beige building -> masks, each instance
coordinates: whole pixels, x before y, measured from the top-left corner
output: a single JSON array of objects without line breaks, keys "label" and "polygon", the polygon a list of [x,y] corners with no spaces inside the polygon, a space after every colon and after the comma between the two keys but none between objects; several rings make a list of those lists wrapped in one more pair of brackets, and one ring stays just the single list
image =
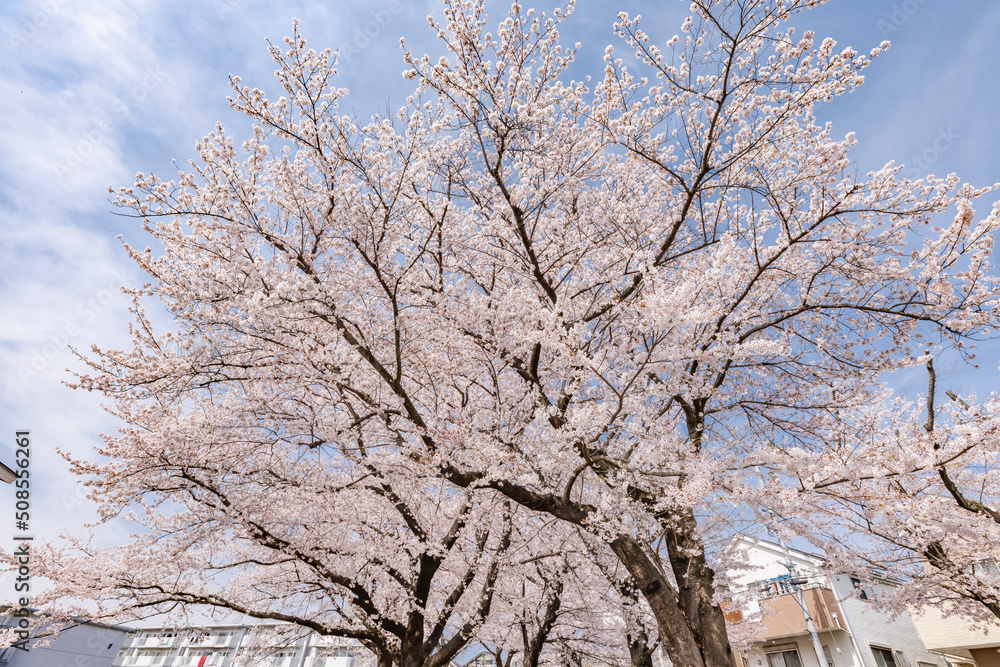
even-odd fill
[{"label": "beige building", "polygon": [[935,607],[927,607],[911,615],[926,646],[930,649],[944,654],[955,667],[1000,667],[1000,623],[993,623],[984,628],[980,625],[977,630],[973,621],[959,614],[945,615],[942,610]]}]

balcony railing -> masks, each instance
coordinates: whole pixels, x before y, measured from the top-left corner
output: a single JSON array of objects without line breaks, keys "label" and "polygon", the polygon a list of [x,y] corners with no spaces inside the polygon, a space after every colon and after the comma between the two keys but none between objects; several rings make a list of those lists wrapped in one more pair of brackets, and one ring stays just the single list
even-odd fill
[{"label": "balcony railing", "polygon": [[161,655],[147,656],[134,655],[136,656],[131,656],[122,661],[122,664],[128,667],[158,667],[166,662],[167,657],[166,653]]},{"label": "balcony railing", "polygon": [[231,645],[235,636],[233,633],[224,634],[211,633],[207,634],[198,634],[190,638],[186,641],[186,645],[190,646],[209,647],[227,647]]},{"label": "balcony railing", "polygon": [[[797,585],[802,587],[806,605],[818,631],[844,629],[835,593],[828,587],[816,581],[779,583],[768,590],[765,586],[760,588],[760,596],[756,601],[760,611],[760,626],[757,636],[759,640],[765,640],[802,635],[808,632],[804,615],[795,590]],[[724,603],[723,608],[727,622],[734,625],[744,622],[744,612],[732,603]]]},{"label": "balcony railing", "polygon": [[788,574],[751,583],[747,588],[757,600],[769,599],[778,596],[794,592],[800,588],[805,589],[825,586],[825,579],[819,575],[806,575],[793,577]]}]

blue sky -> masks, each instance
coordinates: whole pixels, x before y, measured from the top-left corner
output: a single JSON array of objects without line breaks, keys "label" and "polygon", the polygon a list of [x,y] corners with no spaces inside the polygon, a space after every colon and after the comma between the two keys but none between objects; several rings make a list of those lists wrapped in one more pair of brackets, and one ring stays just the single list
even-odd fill
[{"label": "blue sky", "polygon": [[[114,423],[99,409],[100,397],[63,388],[67,366],[78,365],[67,348],[126,344],[127,304],[117,287],[142,282],[115,237],[146,246],[137,221],[115,215],[108,201],[108,186],[130,185],[136,172],[172,175],[172,159],[183,165],[194,153],[194,143],[220,121],[237,137],[246,125],[226,104],[229,74],[239,74],[247,84],[273,89],[273,69],[264,40],[280,41],[298,17],[303,34],[313,46],[339,48],[347,54],[340,67],[342,83],[352,91],[348,103],[360,117],[401,104],[407,93],[398,39],[404,35],[412,51],[435,50],[425,17],[440,10],[438,0],[370,0],[365,3],[301,0],[40,0],[0,4],[0,110],[5,121],[0,134],[0,435],[0,459],[12,463],[14,429],[29,428],[34,433],[34,532],[50,536],[64,530],[78,531],[93,515],[56,448],[84,455]],[[855,156],[863,170],[888,162],[923,163],[926,171],[940,175],[953,172],[978,186],[1000,181],[1000,133],[997,122],[1000,4],[992,0],[834,0],[797,18],[795,23],[865,52],[886,38],[894,45],[869,71],[865,88],[822,108],[821,116],[834,122],[837,135],[855,131],[861,143]],[[567,42],[582,41],[579,71],[601,72],[604,46],[614,41],[610,27],[618,10],[644,14],[646,30],[664,40],[676,33],[688,4],[677,0],[655,3],[582,0],[563,32]],[[977,376],[957,374],[944,379],[955,390],[991,386],[997,365],[996,348],[981,355],[984,371]],[[2,516],[0,537],[13,533]],[[503,16],[508,6],[497,2],[493,13]]]}]

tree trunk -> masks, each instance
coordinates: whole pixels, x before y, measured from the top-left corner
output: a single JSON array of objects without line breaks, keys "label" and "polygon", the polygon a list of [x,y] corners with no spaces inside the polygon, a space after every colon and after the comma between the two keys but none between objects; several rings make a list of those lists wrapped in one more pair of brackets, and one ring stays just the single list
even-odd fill
[{"label": "tree trunk", "polygon": [[399,667],[423,667],[424,662],[423,657],[423,651],[421,651],[419,646],[408,646],[402,648],[399,653]]},{"label": "tree trunk", "polygon": [[[609,545],[635,581],[640,591],[649,604],[658,624],[660,640],[674,665],[686,667],[732,667],[732,658],[722,610],[712,604],[712,593],[705,595],[706,585],[712,591],[714,574],[708,566],[700,549],[697,556],[689,554],[684,556],[689,562],[689,570],[678,573],[676,559],[682,556],[671,551],[671,563],[680,586],[680,595],[635,539],[625,535],[620,535]],[[676,543],[680,543],[682,534],[677,531],[686,529],[686,522],[681,529],[674,527],[669,531]],[[690,533],[684,543],[697,543],[697,537]]]},{"label": "tree trunk", "polygon": [[401,649],[400,654],[399,667],[423,667],[424,659],[422,648],[421,646],[404,646]]},{"label": "tree trunk", "polygon": [[648,637],[644,631],[640,631],[626,636],[631,662],[631,667],[653,667],[652,656],[654,650],[648,649]]},{"label": "tree trunk", "polygon": [[561,604],[561,599],[563,588],[563,583],[561,579],[557,579],[548,598],[544,614],[534,635],[529,637],[526,624],[522,623],[523,667],[538,667],[541,653],[545,643],[558,617]]},{"label": "tree trunk", "polygon": [[422,667],[425,661],[424,630],[424,615],[418,611],[412,611],[409,615],[406,633],[400,644],[399,667]]},{"label": "tree trunk", "polygon": [[681,610],[690,623],[702,649],[707,665],[732,666],[732,655],[723,610],[714,601],[715,588],[713,571],[707,562],[702,543],[696,532],[697,525],[693,510],[689,508],[681,508],[671,515],[671,526],[666,526],[667,546],[673,572],[678,583]]},{"label": "tree trunk", "polygon": [[381,650],[376,651],[377,663],[377,667],[393,667],[394,663],[391,655],[389,651]]}]

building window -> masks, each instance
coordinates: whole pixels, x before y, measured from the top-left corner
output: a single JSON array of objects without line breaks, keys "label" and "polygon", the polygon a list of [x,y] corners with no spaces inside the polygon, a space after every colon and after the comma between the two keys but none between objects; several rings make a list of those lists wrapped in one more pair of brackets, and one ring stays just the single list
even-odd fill
[{"label": "building window", "polygon": [[[871,646],[871,649],[874,656],[877,667],[907,667],[905,660],[898,651],[894,653],[889,649]],[[900,662],[897,657],[901,658],[904,662]]]},{"label": "building window", "polygon": [[867,595],[863,587],[860,579],[852,576],[850,579],[853,589],[860,589],[859,599],[864,600],[868,600]]},{"label": "building window", "polygon": [[979,561],[970,566],[971,573],[975,575],[983,575],[1000,576],[1000,566],[994,558],[988,558]]},{"label": "building window", "polygon": [[865,583],[856,577],[851,577],[851,584],[858,593],[858,600],[875,600],[875,586],[866,586]]},{"label": "building window", "polygon": [[803,667],[797,652],[794,648],[789,650],[784,650],[779,652],[767,653],[768,663],[769,667]]}]

